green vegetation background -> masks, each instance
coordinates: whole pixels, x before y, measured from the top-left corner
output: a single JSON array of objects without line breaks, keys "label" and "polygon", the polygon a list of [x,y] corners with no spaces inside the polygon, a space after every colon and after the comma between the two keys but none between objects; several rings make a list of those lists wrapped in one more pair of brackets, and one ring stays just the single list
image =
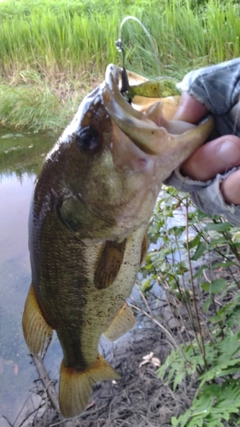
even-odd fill
[{"label": "green vegetation background", "polygon": [[180,79],[191,69],[237,57],[240,51],[239,28],[240,6],[238,1],[230,0],[138,0],[133,3],[128,0],[118,0],[114,2],[107,0],[72,1],[62,0],[3,0],[0,5],[0,124],[10,127],[26,127],[39,130],[52,129],[57,131],[65,126],[75,111],[82,98],[94,85],[103,80],[106,65],[111,62],[121,65],[121,57],[114,45],[119,36],[120,22],[128,15],[134,15],[144,24],[152,36],[155,46],[155,50],[140,26],[132,20],[127,21],[123,28],[122,37],[126,50],[126,67],[138,73],[150,77],[161,75],[173,76]]}]

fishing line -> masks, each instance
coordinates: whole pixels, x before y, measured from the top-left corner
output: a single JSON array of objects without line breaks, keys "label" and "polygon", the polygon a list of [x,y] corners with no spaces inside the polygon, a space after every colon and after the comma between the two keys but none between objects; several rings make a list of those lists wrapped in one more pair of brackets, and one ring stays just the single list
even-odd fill
[{"label": "fishing line", "polygon": [[122,37],[122,33],[123,25],[129,20],[133,20],[139,24],[148,38],[150,42],[156,58],[158,71],[159,76],[161,74],[159,57],[158,50],[155,43],[153,38],[142,22],[137,18],[133,16],[126,16],[122,21],[120,25],[119,32],[119,37],[117,41],[115,42],[118,50],[123,53],[123,68],[126,68],[124,67],[125,57],[125,53],[123,49]]},{"label": "fishing line", "polygon": [[122,42],[119,38],[115,43],[118,50],[118,51],[122,53],[122,87],[120,91],[123,95],[126,94],[127,99],[130,104],[131,104],[132,99],[128,96],[129,88],[130,90],[129,82],[126,69],[125,66],[125,53]]}]

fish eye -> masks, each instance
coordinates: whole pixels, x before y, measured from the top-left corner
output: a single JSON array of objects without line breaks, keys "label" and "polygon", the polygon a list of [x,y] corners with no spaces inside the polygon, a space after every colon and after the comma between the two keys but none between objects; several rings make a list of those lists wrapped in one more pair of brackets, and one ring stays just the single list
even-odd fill
[{"label": "fish eye", "polygon": [[76,138],[75,136],[77,146],[80,151],[94,151],[98,146],[100,141],[97,132],[92,128],[88,126],[89,127],[81,128],[76,134]]}]

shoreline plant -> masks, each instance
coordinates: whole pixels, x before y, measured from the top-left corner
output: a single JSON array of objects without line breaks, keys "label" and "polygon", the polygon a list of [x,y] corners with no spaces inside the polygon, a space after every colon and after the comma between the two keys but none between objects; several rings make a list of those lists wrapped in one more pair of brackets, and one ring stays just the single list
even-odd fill
[{"label": "shoreline plant", "polygon": [[[115,2],[92,0],[88,2],[73,0],[69,2],[61,0],[56,3],[52,0],[38,0],[33,3],[28,0],[3,0],[0,4],[0,75],[1,95],[4,99],[0,107],[0,124],[10,127],[29,127],[33,129],[63,128],[72,115],[69,109],[69,99],[73,103],[82,98],[85,92],[84,88],[89,92],[92,87],[104,79],[106,65],[111,62],[121,65],[121,57],[117,51],[115,43],[119,36],[119,30],[122,19],[129,15],[137,17],[145,26],[150,33],[156,48],[154,52],[151,44],[140,26],[132,20],[127,21],[123,27],[122,38],[126,53],[126,68],[148,77],[159,77],[159,69],[162,76],[173,77],[180,80],[186,72],[192,69],[230,59],[239,56],[240,50],[239,28],[240,6],[235,0],[160,0],[138,0],[133,4],[127,0],[119,0]],[[36,85],[42,94],[43,104],[48,105],[50,98],[57,96],[58,109],[61,113],[57,121],[49,110],[47,122],[39,102],[34,103],[34,96],[30,104],[28,96],[22,95]],[[15,109],[13,121],[11,113],[11,105],[6,102],[7,95],[19,101],[20,97],[29,109],[24,115],[25,119],[21,118],[21,109]],[[36,115],[36,120],[31,117]]]},{"label": "shoreline plant", "polygon": [[[172,417],[172,427],[234,427],[240,425],[240,282],[239,274],[240,262],[240,236],[238,227],[234,227],[229,223],[220,217],[207,215],[195,209],[188,196],[179,194],[174,188],[168,188],[162,192],[149,228],[149,238],[152,243],[158,242],[158,246],[148,253],[146,266],[143,271],[144,278],[140,288],[147,296],[155,282],[159,283],[167,295],[168,305],[175,323],[178,337],[177,348],[173,349],[158,371],[159,377],[175,391],[183,381],[194,381],[196,385],[196,393],[188,410],[178,417]],[[162,317],[157,318],[158,322],[163,324],[172,340],[176,343],[176,333],[166,322],[163,311]]]}]

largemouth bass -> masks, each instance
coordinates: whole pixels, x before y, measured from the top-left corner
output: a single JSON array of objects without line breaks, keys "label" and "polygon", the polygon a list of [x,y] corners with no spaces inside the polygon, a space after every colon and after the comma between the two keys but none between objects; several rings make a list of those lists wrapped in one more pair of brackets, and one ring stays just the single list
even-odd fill
[{"label": "largemouth bass", "polygon": [[110,64],[106,71],[105,81],[83,100],[76,115],[46,159],[35,187],[29,218],[29,246],[32,276],[32,280],[23,315],[23,329],[26,342],[32,354],[40,356],[55,329],[63,351],[63,359],[60,370],[59,399],[61,413],[66,417],[72,417],[82,412],[87,405],[94,383],[119,378],[118,374],[98,352],[98,345],[101,334],[114,341],[134,326],[134,316],[125,301],[130,294],[139,268],[144,259],[147,248],[146,231],[162,182],[200,145],[205,141],[213,126],[211,117],[196,127],[185,123],[166,121],[161,112],[162,104],[156,103],[144,113],[136,110],[123,98],[119,90],[121,83],[121,69]]}]

